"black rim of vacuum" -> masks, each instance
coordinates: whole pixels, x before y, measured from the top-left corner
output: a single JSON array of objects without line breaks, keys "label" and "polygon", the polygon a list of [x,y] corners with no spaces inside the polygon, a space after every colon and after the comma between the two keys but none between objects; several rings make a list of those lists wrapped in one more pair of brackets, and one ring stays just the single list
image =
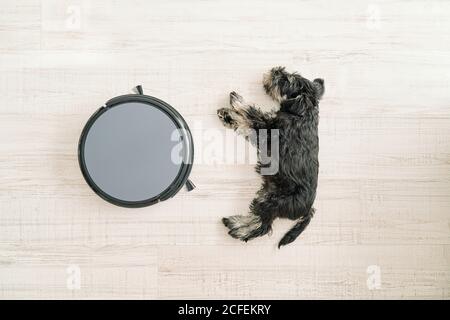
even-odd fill
[{"label": "black rim of vacuum", "polygon": [[[113,204],[124,207],[135,208],[149,206],[172,197],[186,184],[189,191],[195,187],[188,179],[189,175],[191,171],[194,157],[194,146],[191,132],[187,124],[181,115],[171,106],[165,102],[155,97],[144,95],[140,86],[136,88],[139,94],[131,94],[119,96],[111,99],[105,103],[105,106],[100,107],[88,120],[82,131],[78,145],[78,159],[80,168],[82,172],[83,176],[87,183],[95,193],[105,200]],[[174,122],[180,131],[183,143],[186,151],[180,169],[177,176],[170,186],[163,190],[159,195],[145,200],[137,201],[126,201],[113,197],[102,190],[95,183],[89,174],[86,165],[84,157],[84,147],[88,133],[94,122],[105,112],[114,107],[129,102],[141,102],[157,108],[166,113]]]}]

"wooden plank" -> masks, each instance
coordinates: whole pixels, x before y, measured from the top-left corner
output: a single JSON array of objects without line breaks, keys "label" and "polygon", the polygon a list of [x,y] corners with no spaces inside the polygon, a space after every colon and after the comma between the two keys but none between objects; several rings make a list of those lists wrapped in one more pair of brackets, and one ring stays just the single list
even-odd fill
[{"label": "wooden plank", "polygon": [[[449,290],[450,272],[445,266],[449,261],[449,247],[417,246],[412,254],[409,246],[309,246],[299,245],[294,248],[278,250],[274,247],[230,247],[224,246],[211,250],[210,246],[168,247],[161,247],[159,254],[159,295],[165,298],[180,298],[184,297],[197,298],[211,297],[226,299],[262,299],[266,298],[281,299],[324,299],[343,298],[347,299],[370,298],[378,299],[401,298],[448,298]],[[379,285],[373,285],[372,278],[375,274],[372,270],[379,270]],[[171,290],[175,285],[178,290]]]},{"label": "wooden plank", "polygon": [[114,299],[126,297],[131,298],[157,298],[157,258],[155,248],[149,246],[125,245],[105,246],[92,248],[89,244],[81,243],[71,246],[60,246],[58,241],[53,241],[53,245],[39,246],[22,241],[10,246],[2,245],[0,251],[0,298],[33,299],[68,299],[103,298]]}]

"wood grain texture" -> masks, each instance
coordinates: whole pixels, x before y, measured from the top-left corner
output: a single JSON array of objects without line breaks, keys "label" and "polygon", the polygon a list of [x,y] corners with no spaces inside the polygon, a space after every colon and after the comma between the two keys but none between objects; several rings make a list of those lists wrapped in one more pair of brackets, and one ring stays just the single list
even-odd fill
[{"label": "wood grain texture", "polygon": [[[450,2],[441,1],[240,1],[111,1],[0,0],[0,298],[288,298],[351,298],[450,298],[450,33]],[[220,222],[221,216],[245,213],[260,182],[248,161],[240,161],[249,152],[243,143],[222,128],[215,115],[216,108],[227,105],[227,93],[233,89],[265,109],[275,106],[261,89],[261,73],[280,63],[311,78],[324,77],[327,91],[321,105],[320,142],[320,173],[316,215],[305,233],[294,244],[277,251],[276,244],[293,222],[276,220],[272,235],[243,244],[229,237]],[[111,206],[93,194],[84,181],[77,164],[77,142],[83,126],[90,115],[110,97],[127,93],[137,84],[142,84],[146,93],[168,101],[184,115],[196,135],[196,164],[191,176],[198,188],[192,193],[183,191],[170,201],[151,207],[133,210]],[[80,269],[80,289],[69,288],[70,265]],[[376,290],[369,285],[371,265],[379,269],[380,283]],[[229,158],[229,149],[212,147],[230,142],[236,149],[236,158]],[[208,140],[208,130],[222,133],[219,143]]]}]

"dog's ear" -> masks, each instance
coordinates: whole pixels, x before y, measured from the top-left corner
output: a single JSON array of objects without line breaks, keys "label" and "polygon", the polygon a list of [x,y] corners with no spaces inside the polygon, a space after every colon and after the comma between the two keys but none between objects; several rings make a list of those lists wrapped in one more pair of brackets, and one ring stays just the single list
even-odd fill
[{"label": "dog's ear", "polygon": [[324,82],[324,80],[320,78],[318,78],[313,80],[314,87],[316,88],[317,99],[321,99],[325,91]]}]

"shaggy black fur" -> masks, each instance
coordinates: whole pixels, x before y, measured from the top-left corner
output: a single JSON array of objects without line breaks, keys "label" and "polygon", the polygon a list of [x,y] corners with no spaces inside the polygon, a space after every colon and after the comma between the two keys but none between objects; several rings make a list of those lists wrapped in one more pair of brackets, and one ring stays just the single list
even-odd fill
[{"label": "shaggy black fur", "polygon": [[[275,100],[280,103],[279,111],[267,113],[252,105],[247,104],[240,95],[234,92],[230,93],[230,100],[231,108],[223,108],[218,110],[218,115],[225,126],[233,129],[251,140],[251,133],[255,132],[259,140],[258,129],[279,129],[279,163],[278,172],[272,175],[262,175],[263,183],[255,198],[250,205],[250,214],[233,216],[223,218],[223,222],[229,229],[229,235],[244,241],[267,234],[271,229],[272,222],[276,217],[286,218],[297,221],[293,228],[286,233],[279,243],[278,248],[295,240],[310,222],[314,212],[313,204],[316,194],[319,167],[318,158],[319,145],[318,132],[319,111],[318,104],[324,92],[324,83],[322,79],[309,80],[296,73],[287,73],[284,67],[277,67],[272,69],[264,76],[263,83],[265,91]],[[256,170],[260,173],[263,165],[259,154],[259,160]],[[266,143],[271,144],[269,134]]]}]

